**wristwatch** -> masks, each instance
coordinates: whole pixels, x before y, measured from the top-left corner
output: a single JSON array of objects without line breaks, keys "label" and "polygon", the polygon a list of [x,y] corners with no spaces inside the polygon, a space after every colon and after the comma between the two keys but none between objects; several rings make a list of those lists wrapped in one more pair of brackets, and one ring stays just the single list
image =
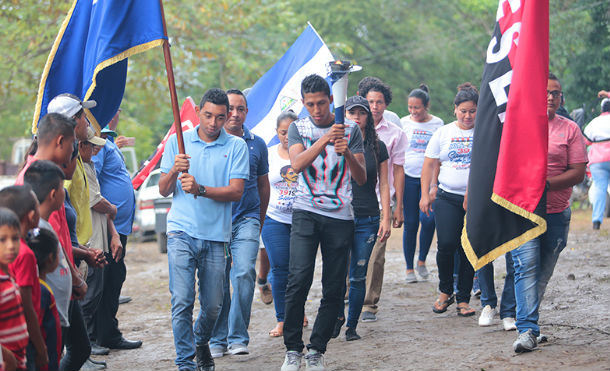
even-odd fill
[{"label": "wristwatch", "polygon": [[200,185],[199,184],[198,189],[199,196],[205,196],[207,191],[205,187],[206,186]]}]

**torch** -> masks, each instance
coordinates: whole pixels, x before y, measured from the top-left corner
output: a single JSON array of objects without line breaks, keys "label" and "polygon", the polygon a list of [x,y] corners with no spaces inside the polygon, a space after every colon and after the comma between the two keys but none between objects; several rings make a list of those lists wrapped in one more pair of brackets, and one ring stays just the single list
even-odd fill
[{"label": "torch", "polygon": [[355,65],[352,65],[350,61],[343,60],[329,61],[330,77],[331,79],[335,118],[335,124],[344,124],[345,112],[345,104],[347,97],[348,76],[349,72],[353,72],[360,71],[363,67]]}]

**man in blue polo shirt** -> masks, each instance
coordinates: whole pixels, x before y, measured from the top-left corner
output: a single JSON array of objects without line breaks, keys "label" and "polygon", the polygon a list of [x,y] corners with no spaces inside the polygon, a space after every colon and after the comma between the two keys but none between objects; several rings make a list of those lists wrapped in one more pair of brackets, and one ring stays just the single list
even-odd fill
[{"label": "man in blue polo shirt", "polygon": [[116,230],[119,234],[120,240],[123,247],[122,254],[116,262],[111,254],[107,253],[108,264],[104,267],[102,297],[94,318],[94,327],[92,335],[99,346],[115,349],[133,349],[141,346],[143,342],[126,340],[118,327],[117,314],[121,289],[126,277],[126,268],[124,260],[128,235],[131,234],[135,210],[135,197],[130,175],[126,167],[121,151],[111,140],[107,140],[100,152],[92,158],[96,171],[102,196],[117,208],[117,213],[114,222]]},{"label": "man in blue polo shirt", "polygon": [[[231,238],[231,203],[239,201],[243,193],[245,180],[249,174],[247,145],[243,140],[226,133],[223,127],[230,114],[228,97],[221,89],[210,89],[204,95],[197,109],[200,125],[183,133],[186,154],[179,154],[175,133],[168,141],[161,163],[161,177],[159,183],[159,191],[164,197],[173,193],[173,202],[167,218],[169,277],[172,311],[172,325],[177,356],[175,362],[180,370],[214,370],[214,362],[210,352],[208,342],[222,306],[226,263],[228,252],[228,244]],[[201,308],[194,329],[192,325],[192,314],[195,297],[195,276],[196,270],[199,281],[199,295]],[[192,362],[195,355],[197,363]]]},{"label": "man in blue polo shirt", "polygon": [[[227,91],[231,116],[224,125],[226,132],[244,140],[249,150],[249,178],[245,183],[244,192],[239,202],[232,204],[232,235],[230,247],[231,255],[231,261],[227,262],[224,290],[223,307],[213,331],[210,343],[211,352],[213,357],[221,357],[226,352],[234,355],[239,354],[248,354],[249,336],[248,332],[256,275],[255,268],[259,245],[261,226],[269,202],[270,188],[268,177],[268,154],[266,145],[263,139],[253,134],[243,126],[248,111],[246,98],[240,90],[232,89]],[[231,299],[229,287],[229,277],[234,290]]]}]

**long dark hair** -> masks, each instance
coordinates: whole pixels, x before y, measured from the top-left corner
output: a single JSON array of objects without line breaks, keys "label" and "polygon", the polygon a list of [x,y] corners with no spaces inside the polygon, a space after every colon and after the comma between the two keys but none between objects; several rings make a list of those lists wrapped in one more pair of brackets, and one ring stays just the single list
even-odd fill
[{"label": "long dark hair", "polygon": [[[364,130],[365,137],[364,142],[365,151],[371,151],[373,154],[376,163],[379,156],[378,136],[375,130],[374,124],[374,120],[371,112],[366,110],[367,114],[367,119],[366,124]],[[379,166],[378,169],[379,172]]]}]

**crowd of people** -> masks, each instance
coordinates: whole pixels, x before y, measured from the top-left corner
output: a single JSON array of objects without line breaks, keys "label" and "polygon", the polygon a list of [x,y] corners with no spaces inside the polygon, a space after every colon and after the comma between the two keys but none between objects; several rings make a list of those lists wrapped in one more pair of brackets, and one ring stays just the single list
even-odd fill
[{"label": "crowd of people", "polygon": [[87,119],[86,110],[95,106],[95,101],[83,101],[70,94],[61,94],[50,101],[47,112],[38,125],[36,135],[14,185],[0,190],[0,231],[0,282],[0,343],[2,347],[1,370],[100,370],[106,368],[105,362],[92,359],[90,355],[106,355],[113,349],[133,349],[141,346],[143,342],[126,340],[119,329],[117,315],[121,289],[127,274],[124,260],[127,237],[131,232],[135,208],[134,190],[120,151],[121,139],[114,143],[119,112],[98,137]]},{"label": "crowd of people", "polygon": [[[311,74],[301,81],[301,98],[308,115],[300,117],[290,110],[280,113],[275,127],[279,143],[268,148],[264,141],[244,126],[248,112],[247,94],[237,89],[206,91],[196,109],[200,124],[183,134],[185,153],[180,153],[177,136],[170,136],[161,161],[160,194],[174,197],[167,218],[167,246],[172,325],[178,370],[215,370],[215,358],[248,354],[251,307],[257,285],[266,304],[274,303],[276,326],[268,332],[270,337],[283,337],[286,352],[281,371],[299,371],[304,360],[306,370],[324,370],[328,340],[339,337],[345,324],[345,341],[358,341],[357,323],[377,321],[383,282],[386,245],[393,228],[402,228],[406,284],[430,280],[426,260],[435,232],[437,241],[438,295],[431,305],[432,313],[444,313],[455,302],[458,316],[473,316],[478,311],[469,304],[476,272],[481,289],[480,327],[494,325],[498,306],[492,262],[475,272],[462,249],[461,236],[468,199],[468,182],[479,92],[470,82],[459,85],[454,101],[455,121],[447,124],[430,113],[431,97],[426,84],[414,89],[407,98],[408,115],[401,119],[387,108],[393,100],[390,86],[375,76],[360,80],[357,95],[347,98],[345,123],[336,123],[331,109],[332,97],[326,79]],[[99,138],[86,120],[84,111],[95,104],[64,93],[49,104],[49,113],[39,122],[37,138],[15,185],[0,191],[0,333],[4,369],[99,369],[106,366],[90,358],[90,354],[107,354],[110,349],[139,348],[143,342],[126,340],[118,327],[117,313],[120,291],[126,275],[124,256],[134,212],[133,189],[115,139],[118,113]],[[561,251],[566,246],[570,220],[569,200],[572,186],[582,182],[588,160],[584,139],[576,123],[557,114],[563,100],[560,79],[550,74],[546,91],[549,128],[546,233],[504,255],[507,272],[498,312],[505,330],[518,332],[512,348],[517,353],[533,350],[545,338],[538,324],[540,303]],[[308,344],[303,343],[303,328],[309,325],[304,308],[313,280],[318,248],[322,258],[322,296]],[[197,282],[200,310],[192,324]],[[610,101],[602,104],[602,111],[610,112]]]}]

